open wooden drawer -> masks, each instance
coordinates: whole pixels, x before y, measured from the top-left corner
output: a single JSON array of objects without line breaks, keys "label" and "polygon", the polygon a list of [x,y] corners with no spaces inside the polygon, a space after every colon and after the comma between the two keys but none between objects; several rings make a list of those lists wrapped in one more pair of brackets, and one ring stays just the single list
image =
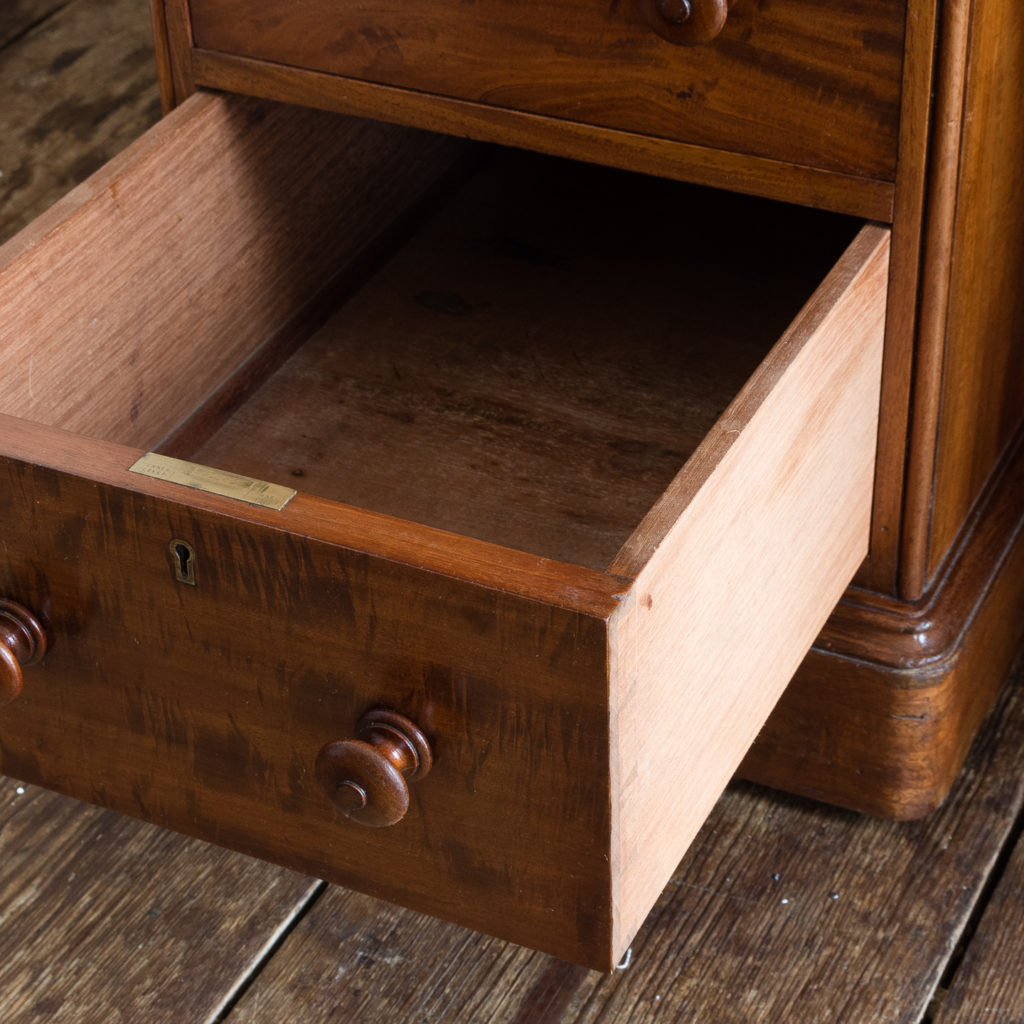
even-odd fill
[{"label": "open wooden drawer", "polygon": [[[0,251],[0,333],[5,370],[0,386],[0,597],[37,615],[49,646],[39,663],[6,604],[0,746],[4,772],[605,970],[620,957],[867,550],[889,233],[836,217],[522,154],[494,154],[452,183],[463,144],[405,129],[200,93]],[[382,707],[409,718],[431,748],[432,769],[395,778],[418,744],[379,726],[367,746],[340,748],[366,713]],[[278,509],[274,489],[195,470],[188,485],[132,470],[150,448],[300,491]],[[345,818],[346,811],[401,819],[378,829]],[[385,242],[405,239],[401,253],[385,258]]]}]

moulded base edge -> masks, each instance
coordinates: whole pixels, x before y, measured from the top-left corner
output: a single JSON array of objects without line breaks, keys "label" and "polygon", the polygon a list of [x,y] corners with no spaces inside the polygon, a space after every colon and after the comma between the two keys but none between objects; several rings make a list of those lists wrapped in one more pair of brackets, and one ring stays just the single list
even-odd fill
[{"label": "moulded base edge", "polygon": [[875,815],[911,820],[938,808],[952,786],[977,730],[996,697],[1024,637],[1024,440],[1018,437],[965,527],[943,570],[923,599],[913,605],[853,591],[839,606],[783,696],[739,770],[742,778]]}]

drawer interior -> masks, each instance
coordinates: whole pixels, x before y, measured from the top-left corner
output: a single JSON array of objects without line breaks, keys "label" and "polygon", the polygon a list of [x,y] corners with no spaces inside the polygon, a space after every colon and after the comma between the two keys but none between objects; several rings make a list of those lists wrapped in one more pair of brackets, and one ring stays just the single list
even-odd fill
[{"label": "drawer interior", "polygon": [[[440,170],[415,183],[430,199],[416,206],[414,189],[392,184],[415,152],[432,152],[430,137],[377,125],[394,144],[374,143],[356,170],[341,168],[349,187],[315,191],[290,182],[274,195],[270,170],[258,184],[269,199],[244,242],[208,257],[241,268],[283,252],[282,269],[243,288],[235,278],[201,289],[175,261],[207,259],[200,231],[230,233],[232,226],[163,214],[158,228],[146,226],[146,263],[160,287],[140,297],[142,305],[121,324],[103,310],[126,286],[108,278],[81,287],[91,306],[69,312],[58,382],[69,372],[80,395],[103,394],[91,413],[78,401],[39,401],[40,377],[26,390],[6,384],[0,411],[43,418],[81,433],[155,450],[382,513],[594,569],[605,569],[858,231],[855,219],[493,147],[471,153],[472,170],[437,188]],[[235,129],[197,144],[195,189],[234,188],[231,197],[210,200],[213,215],[238,192],[223,170],[263,152],[250,136],[295,123],[287,108],[203,96],[222,120],[244,104],[245,156]],[[300,163],[320,173],[338,147],[334,126],[349,120],[309,111]],[[359,238],[339,251],[323,240],[345,229]],[[189,327],[170,340],[165,333],[189,314]],[[96,323],[113,331],[107,343],[91,337]],[[105,244],[119,245],[112,213]],[[160,415],[146,418],[147,404],[159,401]],[[146,303],[165,305],[152,318]]]},{"label": "drawer interior", "polygon": [[605,568],[852,238],[857,225],[850,220],[518,152],[491,151],[480,171],[224,422],[215,425],[199,445],[168,445],[170,454],[514,548],[599,569]]}]

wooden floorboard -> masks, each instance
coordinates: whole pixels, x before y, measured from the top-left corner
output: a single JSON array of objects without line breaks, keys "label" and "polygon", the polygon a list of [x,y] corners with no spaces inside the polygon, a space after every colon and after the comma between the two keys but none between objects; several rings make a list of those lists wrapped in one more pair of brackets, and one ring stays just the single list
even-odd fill
[{"label": "wooden floorboard", "polygon": [[34,27],[40,25],[43,21],[69,2],[69,0],[4,0],[0,7],[0,49],[15,42]]},{"label": "wooden floorboard", "polygon": [[[0,50],[0,193],[0,240],[9,236],[128,144],[160,116],[147,0],[72,0],[47,17],[11,45]],[[45,8],[41,0],[20,0],[14,9]],[[11,15],[6,0],[0,0],[5,20]]]},{"label": "wooden floorboard", "polygon": [[312,1024],[342,1019],[407,1024],[477,1021],[499,1022],[637,1024],[662,1020],[746,1024],[788,1022],[803,1024],[876,1024],[920,1021],[1024,801],[1024,687],[1018,682],[989,721],[949,802],[930,819],[911,824],[874,820],[746,785],[734,785],[723,797],[633,946],[629,966],[606,977],[338,889],[331,889],[299,924],[233,1010],[228,1024],[271,1024],[290,1017]]},{"label": "wooden floorboard", "polygon": [[2,779],[0,791],[0,1020],[8,1024],[108,1024],[121,1021],[151,1024],[212,1021],[319,887],[314,880],[34,788]]},{"label": "wooden floorboard", "polygon": [[945,992],[941,993],[935,1024],[1020,1024],[1024,1019],[1024,838],[1018,837],[1008,864],[969,944],[964,959],[952,976]]}]

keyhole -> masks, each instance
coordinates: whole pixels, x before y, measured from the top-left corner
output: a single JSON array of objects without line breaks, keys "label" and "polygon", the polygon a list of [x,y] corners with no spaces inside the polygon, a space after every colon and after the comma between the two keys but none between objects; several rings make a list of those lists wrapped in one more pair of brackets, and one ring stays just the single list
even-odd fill
[{"label": "keyhole", "polygon": [[179,543],[175,545],[175,551],[179,560],[179,568],[178,573],[181,578],[188,578],[190,574],[189,564],[191,559],[191,554],[184,544]]},{"label": "keyhole", "polygon": [[171,553],[175,579],[179,582],[192,586],[196,586],[195,565],[195,551],[191,544],[183,540],[175,539],[170,542],[169,548]]}]

